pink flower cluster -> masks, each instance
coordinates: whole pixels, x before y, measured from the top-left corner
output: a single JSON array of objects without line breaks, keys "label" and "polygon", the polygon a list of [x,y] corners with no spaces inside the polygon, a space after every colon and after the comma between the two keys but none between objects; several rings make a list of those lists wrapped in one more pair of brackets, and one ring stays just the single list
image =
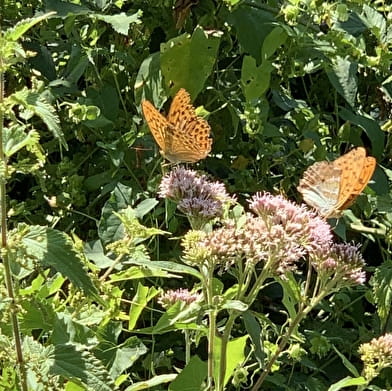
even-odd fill
[{"label": "pink flower cluster", "polygon": [[328,252],[317,252],[311,257],[311,261],[318,273],[329,277],[333,277],[341,282],[340,285],[363,284],[366,280],[366,275],[363,269],[365,265],[362,255],[359,250],[360,246],[358,245],[343,243],[336,243],[331,246]]},{"label": "pink flower cluster", "polygon": [[235,200],[226,192],[225,186],[222,183],[210,181],[206,175],[199,175],[196,171],[186,169],[182,167],[178,167],[173,169],[170,173],[163,177],[159,187],[159,196],[163,198],[168,198],[178,203],[178,209],[188,216],[194,218],[202,218],[206,220],[210,220],[214,218],[222,216],[223,208],[225,203],[231,203]]},{"label": "pink flower cluster", "polygon": [[181,289],[173,290],[169,290],[162,294],[158,300],[158,301],[162,306],[166,308],[174,304],[179,301],[183,302],[187,304],[190,304],[200,299],[200,294],[195,293],[191,293],[190,291],[186,289],[180,288]]}]

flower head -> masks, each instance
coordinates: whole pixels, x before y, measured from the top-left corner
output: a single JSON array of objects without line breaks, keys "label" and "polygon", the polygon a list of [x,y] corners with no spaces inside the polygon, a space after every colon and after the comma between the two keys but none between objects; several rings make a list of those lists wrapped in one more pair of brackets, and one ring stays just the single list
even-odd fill
[{"label": "flower head", "polygon": [[281,226],[284,230],[293,240],[297,240],[300,245],[309,253],[315,252],[323,252],[328,251],[332,243],[332,234],[329,224],[318,216],[315,212],[311,211],[304,205],[298,205],[290,201],[279,195],[275,196],[268,193],[258,193],[250,199],[250,208],[259,216],[264,219],[269,226]]},{"label": "flower head", "polygon": [[195,293],[191,293],[188,289],[179,288],[181,289],[173,290],[169,290],[162,294],[158,300],[158,301],[162,306],[166,308],[174,304],[179,301],[183,302],[189,305],[190,304],[200,299],[200,294]]},{"label": "flower head", "polygon": [[336,244],[333,244],[330,250],[326,253],[314,253],[311,259],[312,264],[321,276],[335,279],[336,284],[343,286],[362,284],[366,281],[366,275],[363,269],[365,265],[362,255],[359,250],[360,246],[346,243],[340,243]]},{"label": "flower head", "polygon": [[367,380],[370,381],[380,373],[382,369],[388,367],[392,366],[392,333],[387,333],[380,337],[372,339],[369,343],[362,344],[359,348],[359,353],[361,354],[361,358],[364,363],[364,375]]},{"label": "flower head", "polygon": [[225,204],[234,202],[234,198],[230,197],[222,183],[210,181],[205,175],[199,175],[196,171],[186,169],[182,167],[177,167],[168,174],[164,176],[159,187],[159,196],[163,198],[168,198],[178,203],[178,209],[192,219],[200,219],[205,222],[214,218],[222,216]]}]

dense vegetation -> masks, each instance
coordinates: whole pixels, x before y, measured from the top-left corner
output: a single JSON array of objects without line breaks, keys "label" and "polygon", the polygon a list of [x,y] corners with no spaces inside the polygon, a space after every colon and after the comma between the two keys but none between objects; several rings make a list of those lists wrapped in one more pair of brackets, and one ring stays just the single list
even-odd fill
[{"label": "dense vegetation", "polygon": [[[392,360],[391,315],[392,293],[392,192],[391,141],[392,119],[392,6],[386,1],[250,0],[22,1],[2,0],[0,20],[0,179],[2,242],[0,340],[0,390],[131,390],[239,389],[288,390],[392,390]],[[364,146],[379,164],[368,187],[340,219],[330,221],[334,236],[330,254],[346,255],[339,243],[350,242],[365,259],[366,283],[354,284],[335,270],[323,276],[308,250],[292,263],[269,253],[269,261],[248,266],[251,258],[245,237],[252,230],[252,244],[258,245],[260,220],[286,228],[284,215],[277,224],[274,215],[295,210],[301,240],[310,235],[306,228],[310,222],[325,231],[326,223],[293,203],[302,202],[297,187],[303,171],[315,161],[334,159],[356,146]],[[164,163],[141,112],[141,102],[146,98],[167,112],[172,98],[181,87],[189,91],[198,114],[208,119],[214,138],[210,155],[184,172]],[[223,208],[203,224],[196,224],[176,197],[167,197],[163,176],[171,171],[217,191]],[[215,264],[207,265],[199,250],[209,239],[223,242],[232,231],[233,252],[243,250],[240,259],[221,256],[221,248],[214,248]],[[373,343],[373,361],[366,362],[367,342],[387,335]],[[291,236],[284,237],[289,248],[299,251]],[[357,252],[355,267],[362,264]]]}]

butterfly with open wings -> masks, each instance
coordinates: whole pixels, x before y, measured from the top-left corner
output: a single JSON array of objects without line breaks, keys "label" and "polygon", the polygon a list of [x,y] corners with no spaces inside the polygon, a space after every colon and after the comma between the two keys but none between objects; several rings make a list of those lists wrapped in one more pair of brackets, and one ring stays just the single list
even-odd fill
[{"label": "butterfly with open wings", "polygon": [[211,149],[212,141],[210,137],[210,127],[207,121],[201,117],[197,116],[188,92],[183,88],[178,91],[173,100],[167,117],[163,116],[154,106],[150,101],[146,100],[142,101],[142,110],[147,123],[154,138],[161,150],[161,154],[168,160],[173,163],[194,163],[202,159],[206,158]]}]

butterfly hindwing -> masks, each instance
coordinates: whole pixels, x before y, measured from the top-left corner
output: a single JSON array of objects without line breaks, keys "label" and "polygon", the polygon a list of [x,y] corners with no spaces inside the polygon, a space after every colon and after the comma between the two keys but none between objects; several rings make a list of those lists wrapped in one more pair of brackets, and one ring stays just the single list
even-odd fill
[{"label": "butterfly hindwing", "polygon": [[305,202],[316,209],[325,218],[340,217],[344,209],[348,208],[355,200],[358,195],[362,192],[371,178],[375,170],[376,162],[375,158],[366,156],[366,151],[362,146],[354,149],[332,162],[319,162],[315,163],[306,170],[299,184],[298,189],[301,193]]}]

